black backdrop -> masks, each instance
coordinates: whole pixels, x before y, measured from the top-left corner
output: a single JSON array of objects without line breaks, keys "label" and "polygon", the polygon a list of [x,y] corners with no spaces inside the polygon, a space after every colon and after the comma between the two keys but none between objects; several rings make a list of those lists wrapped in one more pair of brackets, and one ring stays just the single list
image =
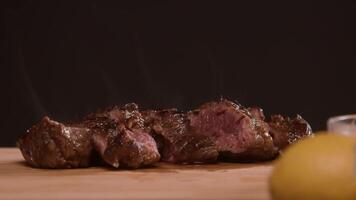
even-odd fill
[{"label": "black backdrop", "polygon": [[203,102],[223,96],[240,102],[245,105],[260,105],[267,114],[276,113],[291,115],[299,113],[307,119],[315,130],[324,129],[326,120],[330,116],[356,112],[355,77],[352,68],[356,67],[355,54],[355,5],[348,4],[306,3],[273,3],[269,1],[245,3],[238,1],[168,1],[124,1],[14,1],[1,2],[0,28],[1,40],[1,117],[0,146],[13,146],[18,137],[29,127],[43,116],[48,115],[58,120],[74,120],[87,113],[101,107],[128,102],[138,102],[143,108],[176,107],[187,110]]}]

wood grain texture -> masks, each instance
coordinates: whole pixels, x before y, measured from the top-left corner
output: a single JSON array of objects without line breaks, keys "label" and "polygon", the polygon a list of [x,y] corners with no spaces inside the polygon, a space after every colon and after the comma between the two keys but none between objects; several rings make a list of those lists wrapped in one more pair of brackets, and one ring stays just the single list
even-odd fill
[{"label": "wood grain texture", "polygon": [[135,170],[116,170],[98,167],[83,169],[51,170],[39,169],[32,168],[26,165],[19,150],[14,148],[0,148],[0,199],[104,199],[242,199],[246,200],[250,199],[261,200],[269,199],[268,186],[267,180],[272,167],[270,163],[250,164],[245,164],[223,163],[211,165],[175,165],[160,163],[155,167],[151,168]]}]

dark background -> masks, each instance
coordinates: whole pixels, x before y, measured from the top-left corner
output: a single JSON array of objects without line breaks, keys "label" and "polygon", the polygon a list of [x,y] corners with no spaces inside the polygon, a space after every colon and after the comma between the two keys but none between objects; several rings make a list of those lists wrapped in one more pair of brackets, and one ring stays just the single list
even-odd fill
[{"label": "dark background", "polygon": [[1,119],[0,146],[12,146],[20,135],[35,122],[45,115],[64,121],[79,119],[84,114],[109,105],[130,102],[138,102],[143,108],[176,107],[186,110],[193,108],[201,103],[224,96],[247,106],[256,105],[262,106],[267,114],[278,113],[289,115],[300,114],[310,122],[314,130],[324,129],[328,116],[350,113],[356,113],[355,74],[352,69],[356,67],[355,54],[355,4],[335,4],[306,2],[286,3],[265,1],[261,2],[241,3],[237,1],[168,1],[126,1],[11,1],[1,1],[0,25],[1,43],[0,51],[1,79]]}]

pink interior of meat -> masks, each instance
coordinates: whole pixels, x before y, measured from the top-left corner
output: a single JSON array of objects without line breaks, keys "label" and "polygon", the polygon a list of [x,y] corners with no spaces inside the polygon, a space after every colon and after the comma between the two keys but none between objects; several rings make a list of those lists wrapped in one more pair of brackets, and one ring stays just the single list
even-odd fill
[{"label": "pink interior of meat", "polygon": [[216,106],[211,108],[201,110],[198,114],[194,115],[194,114],[190,117],[191,121],[191,125],[202,134],[208,136],[214,140],[216,145],[219,151],[229,151],[235,153],[243,152],[250,144],[253,139],[253,131],[251,126],[252,122],[251,121],[252,119],[240,112],[235,110],[230,110],[229,108]]}]

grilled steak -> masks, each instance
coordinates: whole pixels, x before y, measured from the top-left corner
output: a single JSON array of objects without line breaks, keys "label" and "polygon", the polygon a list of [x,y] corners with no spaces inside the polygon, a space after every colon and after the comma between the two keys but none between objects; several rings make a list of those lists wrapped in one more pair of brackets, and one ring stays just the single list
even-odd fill
[{"label": "grilled steak", "polygon": [[91,140],[91,134],[89,129],[80,127],[67,126],[61,123],[52,120],[48,117],[44,117],[40,122],[31,128],[19,139],[18,144],[23,156],[27,162],[29,164],[34,167],[47,168],[70,168],[87,167],[90,165],[94,155]]},{"label": "grilled steak", "polygon": [[221,156],[226,159],[243,162],[246,161],[256,161],[272,159],[277,155],[278,151],[274,145],[269,130],[268,124],[263,121],[262,116],[259,109],[254,110],[254,115],[251,114],[248,109],[243,108],[230,101],[223,99],[219,101],[206,103],[195,110],[191,111],[188,115],[190,126],[198,133],[209,137],[215,144]]},{"label": "grilled steak", "polygon": [[147,111],[143,112],[146,124],[151,129],[151,133],[160,145],[160,152],[162,156],[162,160],[165,161],[175,163],[203,163],[214,162],[217,160],[218,154],[217,150],[213,142],[206,136],[196,133],[188,127],[187,119],[185,114],[179,112],[175,109],[167,109],[169,110],[155,111]]},{"label": "grilled steak", "polygon": [[298,115],[294,118],[284,117],[280,115],[272,115],[270,121],[268,122],[270,129],[270,133],[273,138],[273,143],[274,141],[275,146],[282,150],[289,145],[296,142],[301,139],[305,137],[309,137],[312,136],[312,131],[310,126],[307,121],[305,121],[302,117]]},{"label": "grilled steak", "polygon": [[33,167],[48,168],[70,168],[87,167],[95,164],[99,155],[106,164],[114,167],[137,168],[152,165],[160,160],[175,163],[207,163],[217,161],[218,157],[235,162],[253,162],[273,159],[281,151],[289,145],[305,137],[313,136],[310,125],[299,115],[294,118],[284,117],[280,115],[273,115],[267,123],[262,109],[256,107],[246,108],[224,99],[206,103],[194,110],[187,113],[180,112],[175,109],[157,110],[148,110],[140,113],[136,104],[131,103],[121,107],[114,107],[90,114],[81,122],[72,124],[65,124],[54,121],[45,116],[40,122],[32,127],[18,140],[18,145],[26,161]]},{"label": "grilled steak", "polygon": [[160,160],[160,156],[155,141],[146,131],[144,127],[144,122],[136,104],[128,104],[122,107],[116,107],[92,114],[86,117],[83,123],[86,127],[90,128],[93,132],[93,140],[95,148],[100,154],[103,160],[110,165],[117,168],[120,166],[130,168],[138,168],[144,166],[151,165]]}]

